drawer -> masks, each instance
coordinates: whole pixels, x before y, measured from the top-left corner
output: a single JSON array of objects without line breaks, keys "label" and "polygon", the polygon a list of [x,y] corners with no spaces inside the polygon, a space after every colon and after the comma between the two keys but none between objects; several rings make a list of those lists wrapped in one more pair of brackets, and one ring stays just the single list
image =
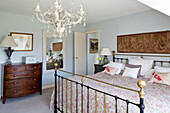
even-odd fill
[{"label": "drawer", "polygon": [[6,80],[9,79],[16,79],[23,78],[32,77],[39,76],[43,73],[42,72],[41,70],[34,70],[36,71],[31,71],[19,72],[11,74],[5,74],[4,77]]},{"label": "drawer", "polygon": [[26,70],[32,71],[33,70],[42,70],[42,65],[40,64],[33,64],[35,65],[30,65],[26,66]]},{"label": "drawer", "polygon": [[7,88],[10,88],[23,87],[27,86],[40,85],[40,80],[41,82],[40,77],[34,77],[32,78],[21,79],[11,80],[7,80],[3,83],[6,83],[4,84],[5,86],[3,87]]},{"label": "drawer", "polygon": [[11,89],[5,89],[4,93],[4,97],[9,98],[16,97],[20,97],[29,95],[34,93],[40,91],[40,86],[36,85],[28,87],[13,88]]},{"label": "drawer", "polygon": [[25,66],[5,66],[4,69],[4,73],[13,73],[25,71]]}]

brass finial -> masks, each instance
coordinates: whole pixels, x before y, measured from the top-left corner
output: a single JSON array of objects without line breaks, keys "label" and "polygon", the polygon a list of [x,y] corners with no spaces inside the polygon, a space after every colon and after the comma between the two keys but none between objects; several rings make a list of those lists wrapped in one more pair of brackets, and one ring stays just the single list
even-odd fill
[{"label": "brass finial", "polygon": [[115,55],[115,51],[112,51],[113,55],[114,57]]},{"label": "brass finial", "polygon": [[140,88],[139,94],[140,98],[144,98],[145,92],[144,93],[143,88],[147,87],[146,86],[146,82],[142,80],[139,80],[137,83]]},{"label": "brass finial", "polygon": [[83,85],[84,79],[84,78],[83,76],[81,80],[81,81]]},{"label": "brass finial", "polygon": [[57,69],[58,63],[54,63],[55,68],[55,72]]}]

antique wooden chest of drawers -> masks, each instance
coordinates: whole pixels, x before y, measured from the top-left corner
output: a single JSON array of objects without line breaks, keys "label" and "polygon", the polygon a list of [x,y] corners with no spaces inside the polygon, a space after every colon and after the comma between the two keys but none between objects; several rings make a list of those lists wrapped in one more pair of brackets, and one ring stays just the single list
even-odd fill
[{"label": "antique wooden chest of drawers", "polygon": [[12,98],[26,96],[32,94],[36,92],[40,92],[40,96],[42,93],[42,63],[27,64],[21,63],[19,63],[17,64],[8,65],[2,64],[2,83],[1,81],[2,87],[2,95],[3,103],[4,105],[7,99],[8,98]]}]

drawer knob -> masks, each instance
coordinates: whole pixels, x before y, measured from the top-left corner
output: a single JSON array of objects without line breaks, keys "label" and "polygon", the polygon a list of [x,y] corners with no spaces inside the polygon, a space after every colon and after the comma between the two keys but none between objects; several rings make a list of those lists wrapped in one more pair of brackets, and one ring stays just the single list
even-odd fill
[{"label": "drawer knob", "polygon": [[18,75],[13,75],[15,77]]},{"label": "drawer knob", "polygon": [[34,66],[35,70],[37,67],[38,66]]},{"label": "drawer knob", "polygon": [[15,85],[18,83],[14,82],[14,86]]},{"label": "drawer knob", "polygon": [[34,81],[37,81],[37,79],[34,79]]},{"label": "drawer knob", "polygon": [[18,70],[16,69],[15,67],[14,71]]},{"label": "drawer knob", "polygon": [[33,88],[36,89],[35,85]]},{"label": "drawer knob", "polygon": [[13,93],[17,93],[17,91],[13,91]]},{"label": "drawer knob", "polygon": [[34,72],[34,74],[37,74],[37,72]]}]

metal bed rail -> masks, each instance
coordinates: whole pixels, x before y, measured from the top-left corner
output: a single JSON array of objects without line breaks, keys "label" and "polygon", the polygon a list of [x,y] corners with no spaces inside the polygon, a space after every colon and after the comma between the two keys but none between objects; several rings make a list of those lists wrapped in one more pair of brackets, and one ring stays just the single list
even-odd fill
[{"label": "metal bed rail", "polygon": [[[60,70],[58,70],[66,73],[75,75],[80,76],[82,77],[81,82],[81,83],[78,82],[67,78],[59,75],[57,73],[58,67],[57,69],[58,64],[56,62],[55,67],[55,86],[54,103],[54,113],[58,113],[59,112],[63,113],[68,112],[68,101],[70,101],[70,112],[72,113],[72,95],[73,97],[72,84],[75,83],[76,85],[76,113],[78,113],[78,103],[79,99],[78,94],[78,84],[81,88],[81,99],[80,97],[81,103],[81,113],[83,113],[84,108],[83,107],[83,92],[84,87],[87,88],[87,110],[86,108],[87,113],[89,113],[89,90],[94,90],[95,92],[95,113],[97,113],[97,95],[98,93],[102,93],[104,97],[103,101],[104,103],[103,105],[104,109],[104,113],[106,113],[106,96],[109,96],[114,98],[115,100],[115,113],[117,113],[118,109],[117,108],[117,102],[118,100],[122,100],[122,101],[126,102],[126,109],[127,113],[129,113],[129,104],[131,104],[135,105],[140,109],[140,113],[144,113],[145,106],[144,103],[144,97],[145,93],[143,89],[146,87],[146,82],[142,80],[138,81],[137,83],[140,89],[139,91],[137,90],[132,89],[116,85],[105,82],[92,78],[82,75],[71,73],[66,71]],[[135,103],[125,99],[119,97],[115,95],[110,94],[99,90],[95,88],[93,88],[87,85],[83,84],[84,78],[86,78],[99,82],[112,86],[120,88],[139,93],[140,102],[139,103]],[[63,83],[65,79],[66,85],[66,91],[64,95],[63,93]],[[64,112],[64,102],[63,100],[65,94],[66,104],[65,102],[66,107]],[[70,92],[68,92],[68,89],[67,89],[69,82],[70,84]],[[70,94],[70,100],[68,100],[68,94]]]}]

